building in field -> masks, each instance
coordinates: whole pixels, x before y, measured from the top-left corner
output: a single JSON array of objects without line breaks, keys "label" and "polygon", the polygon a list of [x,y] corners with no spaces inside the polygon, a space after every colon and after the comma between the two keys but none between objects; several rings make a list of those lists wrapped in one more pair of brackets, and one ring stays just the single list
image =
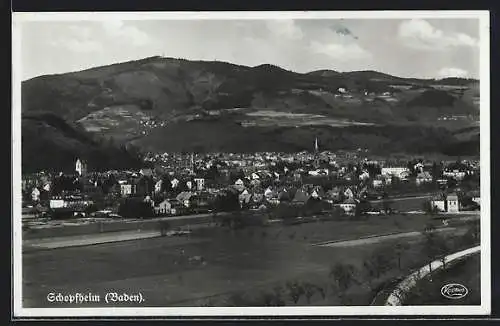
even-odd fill
[{"label": "building in field", "polygon": [[457,194],[453,193],[452,193],[448,195],[446,199],[447,207],[447,212],[450,213],[458,213],[459,211],[459,202]]}]

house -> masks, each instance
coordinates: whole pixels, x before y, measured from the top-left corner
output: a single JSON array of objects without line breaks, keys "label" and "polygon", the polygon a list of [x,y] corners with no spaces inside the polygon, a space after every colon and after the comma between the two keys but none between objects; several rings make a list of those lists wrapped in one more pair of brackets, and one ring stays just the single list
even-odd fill
[{"label": "house", "polygon": [[81,196],[66,196],[64,197],[53,197],[49,202],[50,209],[51,209],[54,216],[63,217],[63,216],[67,217],[73,215],[73,216],[80,215],[84,216],[84,213],[89,206],[93,205],[92,201],[88,200]]},{"label": "house", "polygon": [[445,196],[439,195],[433,197],[430,202],[431,202],[431,206],[440,212],[445,212],[446,210],[446,200]]},{"label": "house", "polygon": [[177,178],[173,178],[171,181],[171,185],[172,189],[173,189],[177,188],[180,182]]},{"label": "house", "polygon": [[239,191],[240,191],[240,192],[244,190],[245,186],[245,184],[243,180],[241,179],[237,179],[234,184],[235,188]]},{"label": "house", "polygon": [[154,207],[154,202],[150,196],[149,195],[145,197],[143,201],[146,203],[151,205],[151,207]]},{"label": "house", "polygon": [[86,174],[87,170],[87,163],[83,160],[81,160],[78,158],[75,164],[75,169],[76,173],[80,176],[84,176]]},{"label": "house", "polygon": [[447,205],[447,212],[450,213],[457,213],[459,210],[459,204],[458,197],[456,193],[452,193],[448,195],[446,199]]},{"label": "house", "polygon": [[162,188],[163,182],[163,180],[160,180],[156,182],[155,187],[155,193],[160,193]]},{"label": "house", "polygon": [[40,200],[40,192],[37,187],[33,188],[32,193],[31,191],[31,196],[32,200],[36,202]]},{"label": "house", "polygon": [[308,201],[310,197],[304,190],[300,189],[296,191],[294,198],[293,197],[292,203],[297,204],[304,204]]},{"label": "house", "polygon": [[336,187],[332,189],[328,191],[327,191],[326,195],[327,199],[331,201],[333,203],[341,200],[341,193],[339,188],[337,187]]},{"label": "house", "polygon": [[49,203],[49,207],[52,209],[62,208],[66,206],[65,203],[64,199],[63,199],[60,197],[54,197],[50,199]]},{"label": "house", "polygon": [[424,164],[421,162],[419,162],[414,165],[414,170],[418,172],[416,173],[420,173],[424,172]]},{"label": "house", "polygon": [[277,197],[280,202],[287,202],[292,200],[293,198],[293,194],[289,192],[286,188],[284,188],[279,192]]},{"label": "house", "polygon": [[186,207],[190,207],[190,200],[193,195],[191,192],[185,192],[187,191],[183,192],[182,192],[177,195],[176,199]]},{"label": "house", "polygon": [[274,197],[278,195],[269,187],[264,191],[264,197],[265,195],[266,199],[269,199]]},{"label": "house", "polygon": [[199,191],[200,191],[204,190],[205,186],[205,179],[203,178],[195,178],[194,181],[196,185],[196,189]]},{"label": "house", "polygon": [[379,179],[383,180],[383,183],[386,185],[391,185],[392,183],[392,176],[390,175],[381,175],[380,174]]},{"label": "house", "polygon": [[46,182],[43,186],[42,189],[47,192],[50,192],[51,186],[50,182]]},{"label": "house", "polygon": [[259,205],[263,203],[264,199],[264,195],[260,193],[256,193],[256,192],[252,194],[252,201],[254,204]]},{"label": "house", "polygon": [[347,188],[344,192],[344,196],[347,198],[354,198],[354,192],[349,188]]},{"label": "house", "polygon": [[446,179],[440,179],[436,180],[437,183],[442,186],[446,185],[448,182],[448,180]]},{"label": "house", "polygon": [[238,197],[240,204],[240,206],[246,205],[250,203],[251,197],[252,197],[248,190],[245,189],[241,194],[240,193]]},{"label": "house", "polygon": [[358,201],[351,197],[352,198],[348,198],[343,202],[338,206],[343,209],[346,214],[350,215],[354,215]]},{"label": "house", "polygon": [[194,209],[197,212],[205,212],[209,210],[212,206],[213,205],[211,205],[214,199],[213,195],[207,192],[201,192],[197,194],[194,194],[190,199],[190,207]]},{"label": "house", "polygon": [[151,168],[143,168],[139,171],[139,175],[140,174],[147,177],[151,177],[153,174],[153,172]]},{"label": "house", "polygon": [[180,215],[185,213],[186,212],[186,208],[184,204],[175,199],[171,199],[173,200],[170,200],[170,214],[173,215]]},{"label": "house", "polygon": [[477,191],[473,191],[469,192],[469,196],[471,197],[472,201],[478,204],[479,206],[480,204],[480,192],[476,190]]},{"label": "house", "polygon": [[379,188],[383,187],[384,183],[382,179],[374,179],[372,183],[374,188]]},{"label": "house", "polygon": [[446,170],[443,172],[443,176],[455,179],[456,180],[461,180],[465,177],[466,173],[466,172],[458,170],[459,169],[455,169],[451,170]]},{"label": "house", "polygon": [[418,173],[416,179],[416,184],[419,185],[432,182],[433,179],[431,174],[427,171],[426,171]]},{"label": "house", "polygon": [[23,207],[22,210],[22,219],[25,220],[32,219],[37,217],[38,213],[37,209],[34,207]]},{"label": "house", "polygon": [[325,197],[325,193],[321,187],[317,186],[315,187],[314,187],[311,193],[311,198],[316,199],[321,199]]},{"label": "house", "polygon": [[317,169],[309,171],[308,170],[308,174],[312,176],[325,176],[329,174],[329,170],[327,169]]},{"label": "house", "polygon": [[362,172],[359,176],[359,180],[365,180],[369,179],[370,176],[368,172],[366,171],[362,171]]},{"label": "house", "polygon": [[121,184],[120,187],[120,192],[122,197],[126,197],[134,195],[136,193],[137,187],[135,184],[130,184],[126,183],[128,184]]},{"label": "house", "polygon": [[250,185],[255,188],[255,187],[259,187],[261,183],[262,182],[258,179],[253,179],[250,181]]},{"label": "house", "polygon": [[384,175],[389,175],[394,176],[401,179],[405,179],[408,178],[409,174],[409,171],[407,167],[382,167],[381,170],[381,174]]}]

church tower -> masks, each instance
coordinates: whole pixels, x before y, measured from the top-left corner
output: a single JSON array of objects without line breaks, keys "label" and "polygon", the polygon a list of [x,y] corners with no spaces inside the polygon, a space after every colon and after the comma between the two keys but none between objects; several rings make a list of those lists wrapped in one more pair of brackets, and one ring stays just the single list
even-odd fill
[{"label": "church tower", "polygon": [[87,170],[87,165],[85,161],[78,158],[75,164],[75,170],[79,176],[83,176],[86,174]]},{"label": "church tower", "polygon": [[316,169],[319,168],[320,163],[319,160],[319,146],[318,139],[316,136],[314,143],[314,165]]}]

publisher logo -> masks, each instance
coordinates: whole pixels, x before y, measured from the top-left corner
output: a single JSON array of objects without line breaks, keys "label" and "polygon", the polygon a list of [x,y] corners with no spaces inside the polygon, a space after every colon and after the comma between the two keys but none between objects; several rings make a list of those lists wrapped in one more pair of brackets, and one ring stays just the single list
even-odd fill
[{"label": "publisher logo", "polygon": [[453,284],[448,284],[443,286],[441,289],[441,294],[445,297],[449,299],[459,299],[463,298],[468,294],[468,290],[464,285],[455,283],[451,283]]}]

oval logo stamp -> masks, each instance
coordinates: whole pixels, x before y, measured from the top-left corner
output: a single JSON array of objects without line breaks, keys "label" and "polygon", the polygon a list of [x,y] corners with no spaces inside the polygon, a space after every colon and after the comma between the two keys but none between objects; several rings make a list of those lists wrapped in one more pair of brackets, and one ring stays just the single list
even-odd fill
[{"label": "oval logo stamp", "polygon": [[441,294],[445,297],[449,299],[459,299],[463,298],[468,294],[468,290],[464,285],[456,283],[451,283],[453,284],[448,284],[443,286],[441,289]]}]

